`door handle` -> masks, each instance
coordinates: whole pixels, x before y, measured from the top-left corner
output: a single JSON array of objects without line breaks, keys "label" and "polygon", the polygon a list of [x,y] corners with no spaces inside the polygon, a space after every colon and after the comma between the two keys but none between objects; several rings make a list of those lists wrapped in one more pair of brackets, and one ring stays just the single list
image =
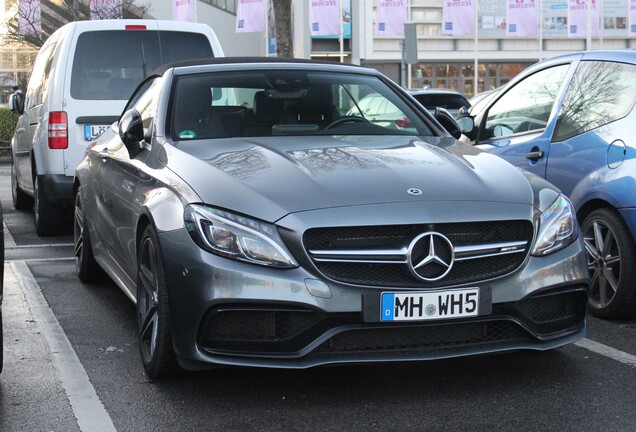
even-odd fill
[{"label": "door handle", "polygon": [[540,151],[533,151],[529,153],[528,152],[525,156],[526,159],[535,161],[544,157],[544,152],[539,150]]}]

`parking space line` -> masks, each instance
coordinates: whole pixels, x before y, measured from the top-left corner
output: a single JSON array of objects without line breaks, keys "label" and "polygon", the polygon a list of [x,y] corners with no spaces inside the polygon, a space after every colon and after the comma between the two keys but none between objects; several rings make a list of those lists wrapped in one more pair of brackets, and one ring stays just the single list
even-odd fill
[{"label": "parking space line", "polygon": [[[16,245],[14,241],[13,245],[6,245],[7,250],[8,249],[22,249],[37,248],[60,247],[71,247],[75,245],[72,243],[64,243],[42,244],[38,244],[20,245]],[[5,229],[5,234],[9,231]]]},{"label": "parking space line", "polygon": [[89,379],[71,344],[42,293],[41,289],[27,265],[25,261],[10,264],[20,289],[23,293],[47,343],[55,366],[79,427],[83,431],[97,431],[112,432],[116,430],[110,418]]},{"label": "parking space line", "polygon": [[589,339],[583,339],[574,343],[575,345],[589,350],[596,353],[613,359],[625,364],[632,366],[636,366],[636,356],[632,355],[608,346],[594,341]]}]

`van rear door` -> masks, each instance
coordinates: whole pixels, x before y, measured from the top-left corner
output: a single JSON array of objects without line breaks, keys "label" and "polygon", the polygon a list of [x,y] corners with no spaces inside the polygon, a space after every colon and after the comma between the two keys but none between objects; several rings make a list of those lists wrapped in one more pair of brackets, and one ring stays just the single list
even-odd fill
[{"label": "van rear door", "polygon": [[117,120],[127,101],[140,81],[158,67],[165,63],[182,60],[214,56],[213,47],[218,42],[209,27],[199,24],[176,22],[172,23],[153,20],[115,20],[111,21],[95,21],[98,25],[78,27],[70,52],[67,77],[65,85],[66,103],[65,109],[68,115],[69,129],[69,144],[65,154],[65,174],[71,176],[84,156],[87,146],[101,133],[109,129],[109,125]]}]

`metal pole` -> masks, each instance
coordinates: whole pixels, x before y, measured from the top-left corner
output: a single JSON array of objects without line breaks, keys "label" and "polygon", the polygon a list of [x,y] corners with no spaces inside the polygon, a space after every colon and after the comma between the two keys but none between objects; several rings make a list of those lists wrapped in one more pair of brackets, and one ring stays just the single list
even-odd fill
[{"label": "metal pole", "polygon": [[541,61],[543,56],[543,0],[540,0],[539,3],[539,61]]},{"label": "metal pole", "polygon": [[478,0],[474,0],[474,77],[473,96],[478,93],[478,63],[479,65],[478,56]]},{"label": "metal pole", "polygon": [[344,0],[340,0],[339,3],[339,34],[340,56],[340,63],[344,63],[344,47],[343,26],[343,8],[342,1]]},{"label": "metal pole", "polygon": [[591,44],[592,42],[592,28],[591,24],[592,18],[591,20],[592,14],[592,0],[586,0],[586,9],[587,13],[586,20],[586,50],[591,50],[592,48]]}]

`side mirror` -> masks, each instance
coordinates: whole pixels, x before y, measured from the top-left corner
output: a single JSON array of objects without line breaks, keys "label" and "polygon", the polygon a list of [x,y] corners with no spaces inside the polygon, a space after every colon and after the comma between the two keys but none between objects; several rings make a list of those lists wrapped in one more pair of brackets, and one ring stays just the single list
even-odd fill
[{"label": "side mirror", "polygon": [[10,95],[9,100],[9,107],[12,112],[20,114],[24,113],[24,96],[19,90]]},{"label": "side mirror", "polygon": [[437,107],[435,109],[434,116],[437,121],[456,139],[460,138],[462,133],[456,121],[453,117],[445,108]]},{"label": "side mirror", "polygon": [[474,117],[467,115],[460,115],[456,120],[457,123],[461,132],[461,133],[465,135],[471,139],[475,139],[475,126]]},{"label": "side mirror", "polygon": [[135,109],[130,109],[123,114],[119,122],[119,136],[129,152],[130,157],[133,158],[140,152],[140,143],[144,138],[144,132],[142,120],[140,113]]}]

